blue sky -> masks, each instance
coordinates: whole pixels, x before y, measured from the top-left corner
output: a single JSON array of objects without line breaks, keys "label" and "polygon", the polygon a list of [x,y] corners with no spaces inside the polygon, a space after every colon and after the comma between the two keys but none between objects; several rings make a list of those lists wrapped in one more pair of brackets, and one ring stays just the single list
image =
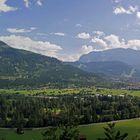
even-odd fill
[{"label": "blue sky", "polygon": [[82,55],[88,53],[92,51],[97,51],[115,48],[125,48],[140,49],[140,0],[13,0],[0,0],[0,40],[4,41],[13,47],[28,50],[45,55],[56,57],[64,61],[73,61],[77,60]]}]

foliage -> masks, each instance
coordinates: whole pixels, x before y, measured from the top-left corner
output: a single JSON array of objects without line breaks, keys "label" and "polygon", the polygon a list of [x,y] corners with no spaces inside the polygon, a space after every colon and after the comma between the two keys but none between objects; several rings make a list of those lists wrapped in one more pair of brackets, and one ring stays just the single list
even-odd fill
[{"label": "foliage", "polygon": [[43,140],[78,140],[79,138],[79,132],[77,126],[76,126],[72,124],[66,124],[64,125],[65,124],[61,125],[58,127],[54,127],[48,128],[45,132],[44,134],[43,132]]},{"label": "foliage", "polygon": [[59,140],[58,131],[57,133],[58,129],[56,128],[51,127],[53,128],[49,128],[42,134],[43,136],[43,140]]},{"label": "foliage", "polygon": [[140,116],[140,105],[139,107],[140,98],[124,95],[126,96],[116,96],[83,94],[81,91],[81,94],[62,95],[48,96],[44,94],[29,95],[27,94],[0,94],[0,127],[17,127],[15,128],[25,127],[29,128],[30,127],[37,127],[56,126],[61,123],[62,124],[66,124],[66,122],[71,122],[71,120],[76,120],[81,124],[87,124],[91,123],[104,122],[123,119],[136,118]]},{"label": "foliage", "polygon": [[21,134],[19,135],[24,134],[24,132],[22,128],[23,127],[18,127],[16,131],[18,135],[19,134]]},{"label": "foliage", "polygon": [[121,134],[121,132],[116,130],[115,127],[115,123],[108,123],[108,125],[107,123],[108,127],[104,127],[105,133],[104,131],[105,137],[103,138],[98,138],[98,140],[123,140],[129,135],[127,133]]}]

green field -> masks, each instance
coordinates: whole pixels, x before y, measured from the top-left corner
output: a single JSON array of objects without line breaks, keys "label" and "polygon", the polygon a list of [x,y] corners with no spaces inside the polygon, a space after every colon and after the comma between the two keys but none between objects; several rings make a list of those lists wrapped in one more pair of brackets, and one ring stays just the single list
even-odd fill
[{"label": "green field", "polygon": [[44,89],[28,90],[22,90],[6,89],[0,89],[0,94],[10,94],[14,93],[19,94],[31,94],[33,95],[38,94],[53,95],[57,95],[72,94],[76,94],[80,93],[87,94],[100,94],[109,95],[107,94],[114,95],[123,95],[128,94],[126,95],[136,96],[140,97],[140,90],[128,90],[114,89],[98,88],[99,89],[95,88],[70,88],[66,89]]},{"label": "green field", "polygon": [[[124,132],[125,134],[125,132],[129,133],[129,135],[128,139],[131,140],[132,140],[132,136],[133,137],[139,133],[140,133],[140,118],[138,121],[138,119],[136,120],[130,120],[117,122],[116,128],[122,132]],[[94,124],[96,125],[91,125],[83,127],[80,128],[81,133],[86,135],[88,139],[89,140],[96,140],[98,138],[103,136],[104,132],[103,127],[107,126],[105,125],[107,124]]]},{"label": "green field", "polygon": [[[17,135],[15,131],[16,130],[11,129],[5,130],[1,129],[0,132],[0,137],[6,138],[6,140],[42,140],[42,136],[41,133],[45,131],[44,129],[36,130],[27,130],[26,129],[25,134],[21,135]],[[140,133],[140,119],[137,119],[133,120],[129,120],[117,122],[117,129],[121,130],[121,132],[128,132],[129,134],[129,135],[128,139],[131,140],[133,136],[138,135],[136,134]],[[96,140],[98,138],[103,136],[103,127],[107,124],[103,123],[100,123],[102,124],[95,124],[87,126],[81,126],[80,129],[80,133],[86,135],[88,139],[86,140]]]}]

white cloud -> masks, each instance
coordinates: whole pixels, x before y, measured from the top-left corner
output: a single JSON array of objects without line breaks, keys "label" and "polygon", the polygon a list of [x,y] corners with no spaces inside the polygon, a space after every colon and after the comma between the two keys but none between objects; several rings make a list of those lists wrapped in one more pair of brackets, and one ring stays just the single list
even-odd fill
[{"label": "white cloud", "polygon": [[119,37],[113,34],[110,35],[105,37],[104,39],[106,40],[107,46],[107,47],[111,49],[114,48],[123,48],[123,47],[125,43],[123,40],[120,41]]},{"label": "white cloud", "polygon": [[57,57],[62,61],[67,62],[73,62],[79,59],[80,55],[77,53],[75,54],[61,54]]},{"label": "white cloud", "polygon": [[59,45],[53,44],[49,42],[45,41],[40,41],[32,40],[31,38],[23,36],[9,35],[11,36],[0,36],[0,40],[4,41],[5,42],[9,45],[14,48],[23,49],[29,51],[31,51],[37,53],[42,54],[47,56],[58,57],[58,52],[62,50],[62,49]]},{"label": "white cloud", "polygon": [[81,48],[80,53],[81,51],[80,55],[87,54],[90,52],[92,52],[94,50],[93,46],[89,45],[90,46],[86,45],[83,45]]},{"label": "white cloud", "polygon": [[70,61],[73,62],[71,61],[75,61],[79,59],[81,55],[87,54],[92,51],[94,50],[93,46],[83,45],[76,53],[68,54],[61,54],[59,55],[59,59],[63,61],[68,61],[66,62]]},{"label": "white cloud", "polygon": [[122,1],[123,0],[112,0],[112,2],[118,3]]},{"label": "white cloud", "polygon": [[129,6],[128,9],[125,9],[125,8],[121,6],[119,7],[114,8],[114,9],[113,13],[117,15],[120,14],[132,14],[137,12],[138,11],[138,7],[137,6],[133,7],[134,6]]},{"label": "white cloud", "polygon": [[65,54],[64,55],[60,54],[58,58],[64,61],[75,61],[79,59],[80,57],[81,56],[85,54],[89,53],[93,51],[101,51],[105,50],[118,48],[122,48],[126,49],[129,48],[137,50],[140,50],[140,40],[138,39],[126,40],[114,34],[112,34],[105,36],[105,33],[104,36],[97,37],[93,37],[91,40],[91,42],[94,44],[89,45],[85,45],[81,46],[81,47],[76,53],[70,54],[69,55]]},{"label": "white cloud", "polygon": [[96,37],[92,39],[91,42],[93,42],[96,47],[97,45],[97,49],[100,48],[101,49],[102,48],[103,49],[107,47],[107,44],[103,39],[97,38]]},{"label": "white cloud", "polygon": [[129,6],[128,9],[125,9],[125,8],[121,6],[119,7],[114,8],[114,9],[113,13],[117,15],[122,14],[124,14],[135,15],[137,19],[137,22],[140,26],[140,12],[138,6]]},{"label": "white cloud", "polygon": [[82,25],[80,24],[76,24],[75,27],[82,27]]},{"label": "white cloud", "polygon": [[105,33],[101,31],[94,31],[93,34],[94,32],[95,36],[100,37],[105,35]]},{"label": "white cloud", "polygon": [[83,55],[89,53],[93,51],[101,51],[105,50],[118,48],[122,48],[126,49],[129,48],[137,50],[140,50],[140,40],[136,39],[128,40],[126,40],[114,34],[110,34],[110,35],[105,36],[95,37],[92,38],[91,41],[93,44],[89,45],[85,45],[81,46],[81,48],[75,53],[68,55],[64,54],[66,55],[60,55],[59,58],[64,61],[75,61],[79,59],[81,55]]},{"label": "white cloud", "polygon": [[137,6],[133,7],[134,6],[129,6],[129,10],[133,13],[137,12],[138,11],[138,7]]},{"label": "white cloud", "polygon": [[[7,0],[0,0],[0,12],[5,12],[16,11],[18,8],[10,6],[6,4]],[[25,5],[25,7],[29,8],[30,4],[31,4],[31,0],[23,0]],[[43,0],[36,0],[36,4],[40,6],[42,6],[43,2],[42,4]]]},{"label": "white cloud", "polygon": [[137,12],[136,16],[139,21],[140,19],[140,12]]},{"label": "white cloud", "polygon": [[140,40],[135,39],[133,40],[129,40],[126,45],[127,48],[131,48],[136,50],[140,50]]},{"label": "white cloud", "polygon": [[36,30],[38,28],[36,27],[30,27],[30,30]]},{"label": "white cloud", "polygon": [[36,35],[41,36],[47,36],[48,34],[47,33],[43,33],[39,32],[40,33],[36,33]]},{"label": "white cloud", "polygon": [[113,13],[117,15],[120,14],[131,14],[131,12],[130,11],[125,9],[122,7],[118,7],[114,9]]},{"label": "white cloud", "polygon": [[24,0],[25,6],[28,8],[30,4],[30,0]]},{"label": "white cloud", "polygon": [[77,36],[77,38],[84,39],[90,39],[91,37],[89,33],[82,32],[84,33],[79,33]]},{"label": "white cloud", "polygon": [[57,32],[52,34],[55,34],[53,35],[60,36],[65,36],[65,33],[61,32]]},{"label": "white cloud", "polygon": [[137,50],[140,50],[140,41],[139,39],[135,39],[126,41],[125,39],[119,37],[119,36],[112,34],[110,35],[99,38],[93,38],[92,41],[94,48],[95,51],[102,50],[112,49],[117,48],[129,48]]},{"label": "white cloud", "polygon": [[6,4],[7,0],[0,0],[0,12],[8,12],[17,10],[17,8],[9,6]]},{"label": "white cloud", "polygon": [[[30,4],[31,4],[31,0],[24,0],[25,6],[25,7],[29,8]],[[44,5],[43,4],[43,0],[36,0],[36,4],[40,6]]]},{"label": "white cloud", "polygon": [[47,41],[42,41],[34,40],[28,37],[22,36],[11,35],[9,36],[0,36],[0,40],[4,41],[12,47],[15,48],[22,49],[45,55],[48,56],[55,57],[61,60],[66,61],[74,61],[78,60],[80,56],[91,52],[94,51],[98,51],[110,49],[119,48],[129,48],[137,50],[140,50],[140,40],[138,39],[125,40],[116,35],[112,34],[111,35],[103,36],[98,37],[100,38],[94,37],[92,38],[90,42],[91,43],[92,41],[92,44],[90,45],[82,45],[81,48],[74,53],[69,54],[65,53],[63,54],[61,51],[63,50],[61,46],[51,43]]},{"label": "white cloud", "polygon": [[42,6],[42,0],[37,0],[37,5]]},{"label": "white cloud", "polygon": [[7,31],[11,33],[27,33],[32,31],[36,29],[36,27],[32,27],[29,29],[25,29],[11,28],[7,28]]}]

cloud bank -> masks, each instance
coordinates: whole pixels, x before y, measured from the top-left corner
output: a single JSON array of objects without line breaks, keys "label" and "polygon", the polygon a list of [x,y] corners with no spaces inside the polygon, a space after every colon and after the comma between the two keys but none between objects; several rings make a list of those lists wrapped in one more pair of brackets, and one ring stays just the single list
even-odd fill
[{"label": "cloud bank", "polygon": [[[31,0],[23,0],[25,5],[25,7],[29,8],[31,4]],[[39,6],[42,6],[43,4],[43,0],[36,0],[36,4]]]},{"label": "cloud bank", "polygon": [[7,0],[0,0],[0,12],[8,12],[17,10],[17,8],[15,7],[10,6],[6,4]]},{"label": "cloud bank", "polygon": [[59,45],[53,44],[49,42],[45,41],[40,41],[32,40],[31,38],[23,36],[9,35],[11,36],[0,36],[0,40],[4,41],[6,43],[12,47],[14,48],[28,50],[26,51],[30,51],[44,55],[54,57],[58,57],[59,50],[60,52],[62,49]]},{"label": "cloud bank", "polygon": [[132,14],[137,12],[138,11],[138,7],[137,6],[133,7],[135,6],[129,6],[128,9],[125,9],[125,8],[121,6],[119,7],[114,8],[114,9],[113,13],[117,15],[120,14]]},{"label": "cloud bank", "polygon": [[12,28],[7,28],[7,31],[11,33],[27,33],[31,32],[37,28],[35,27],[31,27],[30,29],[26,29]]},{"label": "cloud bank", "polygon": [[80,32],[77,36],[77,38],[83,39],[87,40],[85,39],[90,39],[90,34],[85,32],[81,33]]}]

